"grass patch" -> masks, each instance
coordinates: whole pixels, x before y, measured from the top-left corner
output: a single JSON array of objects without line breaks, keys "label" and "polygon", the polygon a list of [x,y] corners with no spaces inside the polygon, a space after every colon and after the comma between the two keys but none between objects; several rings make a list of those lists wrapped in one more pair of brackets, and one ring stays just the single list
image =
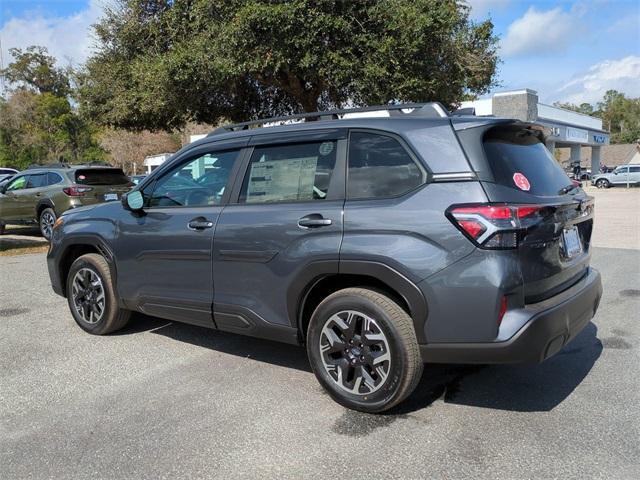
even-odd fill
[{"label": "grass patch", "polygon": [[48,250],[48,244],[43,245],[23,247],[15,247],[8,245],[0,245],[0,256],[12,256],[28,254],[46,253]]}]

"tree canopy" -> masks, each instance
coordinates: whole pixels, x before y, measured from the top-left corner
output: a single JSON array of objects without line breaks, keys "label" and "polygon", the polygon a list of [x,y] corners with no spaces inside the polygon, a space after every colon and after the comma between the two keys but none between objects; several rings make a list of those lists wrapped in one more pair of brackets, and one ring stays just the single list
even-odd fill
[{"label": "tree canopy", "polygon": [[116,0],[96,25],[97,50],[79,76],[81,109],[102,124],[131,129],[173,129],[191,121],[216,124],[220,119],[239,121],[258,117],[324,109],[348,105],[381,104],[398,101],[439,101],[451,105],[471,96],[486,93],[494,84],[497,56],[497,42],[491,21],[476,23],[469,19],[469,7],[461,0],[366,0],[355,2],[336,0]]},{"label": "tree canopy", "polygon": [[628,98],[622,93],[615,90],[608,90],[605,94],[602,101],[597,103],[596,108],[588,103],[583,103],[579,106],[568,103],[563,103],[557,102],[553,105],[563,108],[601,118],[603,121],[603,128],[611,132],[611,143],[632,143],[640,141],[640,98]]},{"label": "tree canopy", "polygon": [[50,163],[62,160],[69,162],[82,162],[102,160],[105,154],[94,138],[95,131],[91,124],[78,115],[69,98],[70,84],[68,73],[55,66],[56,59],[49,55],[46,48],[34,46],[25,50],[11,49],[14,60],[2,71],[9,83],[10,89],[7,99],[0,97],[0,165],[22,169],[32,164]]}]

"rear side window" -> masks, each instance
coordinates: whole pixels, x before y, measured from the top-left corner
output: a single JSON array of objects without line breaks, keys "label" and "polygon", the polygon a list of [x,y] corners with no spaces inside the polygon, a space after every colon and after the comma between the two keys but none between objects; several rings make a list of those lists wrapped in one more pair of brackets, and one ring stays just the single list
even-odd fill
[{"label": "rear side window", "polygon": [[128,184],[129,180],[122,170],[117,168],[102,168],[98,169],[80,169],[75,171],[75,183],[85,185],[119,185]]},{"label": "rear side window", "polygon": [[47,182],[47,175],[46,173],[44,174],[38,174],[30,175],[28,181],[26,188],[36,188],[44,186],[46,186]]},{"label": "rear side window", "polygon": [[523,128],[504,128],[492,129],[484,136],[484,149],[496,183],[512,188],[522,190],[538,196],[556,196],[561,194],[561,190],[571,184],[571,181],[549,151],[538,137],[537,132]]},{"label": "rear side window", "polygon": [[50,185],[54,185],[62,181],[63,180],[61,176],[60,175],[56,173],[51,172],[47,174],[47,184]]},{"label": "rear side window", "polygon": [[349,199],[359,199],[394,197],[409,192],[426,181],[426,172],[418,166],[402,145],[395,139],[389,136],[364,132],[352,132],[350,136],[347,193]]},{"label": "rear side window", "polygon": [[256,147],[253,151],[248,169],[242,187],[239,202],[246,203],[294,202],[322,200],[327,197],[329,187],[336,160],[336,140],[275,146]]},{"label": "rear side window", "polygon": [[631,166],[633,167],[629,167],[631,173],[636,173],[640,172],[640,166]]}]

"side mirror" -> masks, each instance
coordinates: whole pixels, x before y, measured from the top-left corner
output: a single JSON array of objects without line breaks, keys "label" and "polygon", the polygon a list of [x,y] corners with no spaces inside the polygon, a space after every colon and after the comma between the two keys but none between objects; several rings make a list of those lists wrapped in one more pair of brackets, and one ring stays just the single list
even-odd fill
[{"label": "side mirror", "polygon": [[619,173],[617,171],[613,171],[613,174],[616,175]]},{"label": "side mirror", "polygon": [[123,207],[127,210],[134,212],[141,212],[143,208],[144,204],[144,200],[142,195],[140,191],[135,190],[127,193],[122,196],[122,201]]}]

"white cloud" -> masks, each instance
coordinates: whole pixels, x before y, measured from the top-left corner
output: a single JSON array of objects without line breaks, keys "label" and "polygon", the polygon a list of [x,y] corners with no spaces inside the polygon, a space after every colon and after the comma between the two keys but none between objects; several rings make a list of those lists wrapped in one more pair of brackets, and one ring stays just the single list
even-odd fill
[{"label": "white cloud", "polygon": [[522,17],[514,21],[508,28],[507,33],[501,44],[501,52],[505,57],[509,57],[528,54],[538,54],[557,53],[565,50],[570,40],[577,37],[575,25],[577,17],[559,7],[546,11],[540,11],[531,6]]},{"label": "white cloud", "polygon": [[631,55],[617,60],[606,60],[590,67],[588,71],[577,76],[556,91],[556,96],[560,101],[578,104],[585,102],[594,104],[601,100],[607,90],[617,90],[633,98],[640,97],[640,56]]},{"label": "white cloud", "polygon": [[4,25],[0,31],[5,67],[11,60],[8,50],[15,47],[24,48],[33,45],[45,46],[61,65],[82,63],[90,53],[93,41],[91,34],[91,25],[95,23],[103,11],[99,0],[90,0],[87,8],[69,16],[51,17],[45,17],[39,12],[28,12],[21,16],[10,19]]},{"label": "white cloud", "polygon": [[485,19],[489,15],[497,10],[504,9],[511,0],[466,0],[466,2],[471,8],[471,17],[476,20],[481,19]]}]

